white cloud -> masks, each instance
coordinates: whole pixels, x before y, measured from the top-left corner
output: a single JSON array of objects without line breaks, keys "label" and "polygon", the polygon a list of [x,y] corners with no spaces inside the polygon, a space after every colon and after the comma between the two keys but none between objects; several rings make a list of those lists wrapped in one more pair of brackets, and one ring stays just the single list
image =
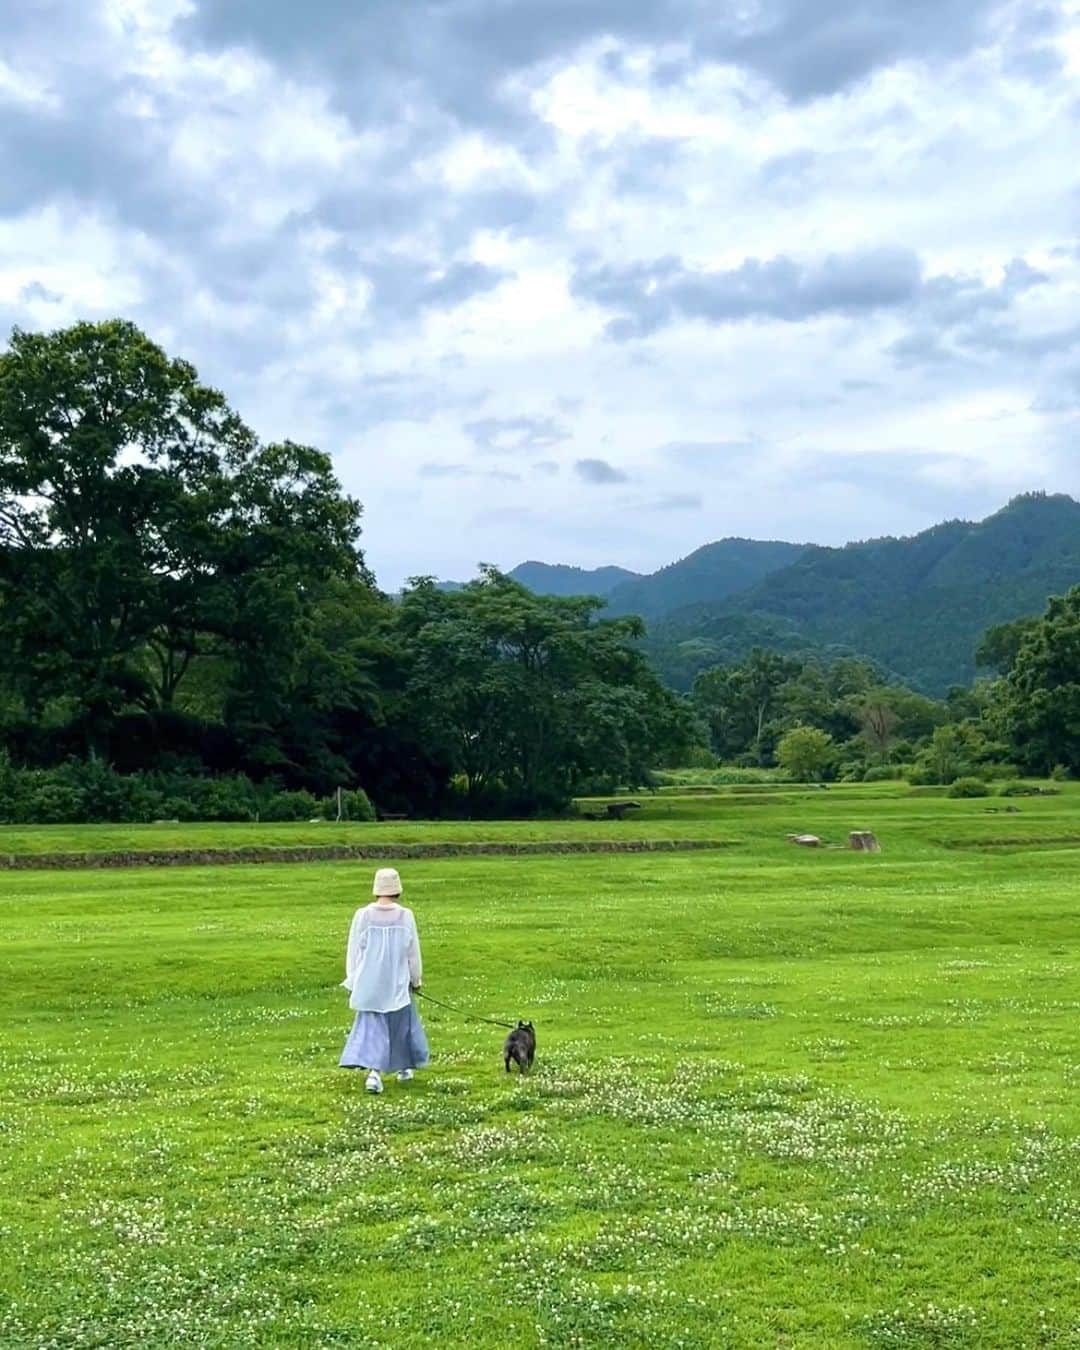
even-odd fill
[{"label": "white cloud", "polygon": [[934,11],[877,0],[776,1],[767,30],[733,24],[730,11],[676,0],[582,0],[552,7],[492,0],[461,8],[417,0],[368,9],[286,0],[60,0],[68,42],[26,7],[14,15],[0,72],[0,318],[36,327],[122,313],[198,364],[263,434],[315,440],[334,454],[346,485],[366,503],[369,557],[387,586],[416,571],[461,575],[482,558],[510,566],[525,556],[650,568],[726,533],[823,540],[917,528],[956,511],[979,512],[1023,486],[1076,488],[1064,429],[1080,405],[1080,255],[1075,248],[1075,73],[1080,51],[1078,4],[944,0]]}]

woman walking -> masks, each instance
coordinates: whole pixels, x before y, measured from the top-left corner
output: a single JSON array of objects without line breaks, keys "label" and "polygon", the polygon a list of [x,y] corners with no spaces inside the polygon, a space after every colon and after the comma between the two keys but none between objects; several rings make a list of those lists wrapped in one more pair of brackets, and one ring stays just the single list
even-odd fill
[{"label": "woman walking", "polygon": [[382,1073],[396,1072],[400,1082],[410,1081],[415,1070],[427,1064],[429,1055],[426,1037],[410,993],[420,988],[422,975],[420,946],[414,915],[400,903],[402,887],[398,871],[388,868],[377,871],[373,888],[374,902],[357,910],[352,922],[346,952],[346,977],[342,984],[350,993],[349,1004],[357,1013],[339,1062],[341,1067],[367,1069],[366,1090],[374,1094],[383,1093]]}]

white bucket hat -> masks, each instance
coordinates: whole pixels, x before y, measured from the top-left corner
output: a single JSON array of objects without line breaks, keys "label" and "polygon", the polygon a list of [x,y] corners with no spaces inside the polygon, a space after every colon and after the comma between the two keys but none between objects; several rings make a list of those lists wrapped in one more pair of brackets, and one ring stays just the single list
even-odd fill
[{"label": "white bucket hat", "polygon": [[398,897],[402,892],[402,884],[397,870],[390,868],[383,868],[376,871],[372,892],[375,897]]}]

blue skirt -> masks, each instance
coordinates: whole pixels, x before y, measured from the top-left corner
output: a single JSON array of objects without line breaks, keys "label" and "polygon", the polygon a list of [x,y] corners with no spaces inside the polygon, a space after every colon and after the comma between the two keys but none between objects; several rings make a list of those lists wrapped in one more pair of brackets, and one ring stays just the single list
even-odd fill
[{"label": "blue skirt", "polygon": [[429,1059],[427,1039],[414,1002],[410,1001],[405,1007],[391,1012],[358,1011],[343,1050],[339,1063],[340,1067],[361,1068],[383,1072],[397,1072],[425,1067]]}]

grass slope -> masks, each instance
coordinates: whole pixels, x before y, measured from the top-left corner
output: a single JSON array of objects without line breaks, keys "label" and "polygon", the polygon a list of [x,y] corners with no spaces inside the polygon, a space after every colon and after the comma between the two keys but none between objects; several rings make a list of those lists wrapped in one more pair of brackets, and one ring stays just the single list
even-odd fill
[{"label": "grass slope", "polygon": [[[308,823],[0,826],[0,855],[90,852],[121,852],[347,845],[380,848],[391,858],[396,845],[538,842],[615,841],[630,839],[714,839],[745,844],[759,839],[773,843],[788,832],[814,832],[831,841],[843,843],[848,829],[881,827],[900,832],[905,848],[919,849],[925,840],[963,839],[1004,832],[1022,840],[1034,830],[1056,840],[1074,831],[1080,840],[1080,797],[1071,786],[1064,795],[1041,800],[1022,799],[1017,816],[990,817],[1008,803],[995,799],[956,801],[939,799],[944,789],[907,789],[899,784],[835,785],[825,792],[815,787],[769,783],[707,789],[688,784],[687,788],[621,795],[613,800],[635,799],[642,808],[621,822],[578,819],[534,821],[422,821],[363,824]],[[596,809],[606,798],[581,803],[584,810]]]},{"label": "grass slope", "polygon": [[[666,828],[740,834],[744,847],[696,856],[492,859],[409,864],[405,879],[422,929],[430,992],[496,1017],[534,1015],[541,1036],[538,1072],[524,1082],[501,1074],[499,1030],[424,1009],[436,1062],[416,1083],[368,1100],[359,1077],[334,1068],[349,1016],[337,983],[345,931],[370,869],[348,865],[0,876],[0,1227],[8,1260],[0,1267],[0,1345],[443,1346],[1048,1347],[1080,1344],[1075,1236],[1080,1215],[1080,950],[1074,849],[1020,842],[1080,838],[1080,796],[1023,803],[1020,816],[988,817],[984,804],[876,792],[672,798]],[[793,826],[839,837],[860,824],[879,830],[881,857],[796,851],[781,838]]]}]

